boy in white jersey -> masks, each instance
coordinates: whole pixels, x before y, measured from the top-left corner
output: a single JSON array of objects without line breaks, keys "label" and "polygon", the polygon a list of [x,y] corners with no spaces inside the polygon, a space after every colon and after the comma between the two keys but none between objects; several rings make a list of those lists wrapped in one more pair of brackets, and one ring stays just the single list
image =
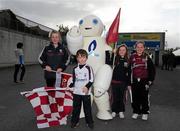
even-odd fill
[{"label": "boy in white jersey", "polygon": [[94,79],[93,72],[92,68],[88,65],[87,66],[86,62],[88,58],[88,55],[86,51],[87,50],[81,49],[77,51],[76,56],[77,62],[78,60],[78,64],[73,70],[73,80],[69,87],[74,87],[73,96],[73,109],[71,121],[71,128],[75,128],[77,127],[79,123],[79,119],[82,103],[83,102],[84,111],[85,115],[85,119],[88,127],[92,129],[93,129],[94,125],[93,126],[93,121],[91,107],[91,97],[90,95],[91,91],[91,87],[93,83]]}]

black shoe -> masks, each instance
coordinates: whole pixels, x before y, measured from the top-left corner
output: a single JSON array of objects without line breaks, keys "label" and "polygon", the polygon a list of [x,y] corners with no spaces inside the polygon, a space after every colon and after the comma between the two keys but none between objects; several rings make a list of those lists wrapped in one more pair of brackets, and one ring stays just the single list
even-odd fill
[{"label": "black shoe", "polygon": [[79,123],[72,123],[71,126],[71,128],[77,128],[79,125]]},{"label": "black shoe", "polygon": [[94,124],[92,122],[91,124],[87,124],[87,125],[90,129],[94,129]]}]

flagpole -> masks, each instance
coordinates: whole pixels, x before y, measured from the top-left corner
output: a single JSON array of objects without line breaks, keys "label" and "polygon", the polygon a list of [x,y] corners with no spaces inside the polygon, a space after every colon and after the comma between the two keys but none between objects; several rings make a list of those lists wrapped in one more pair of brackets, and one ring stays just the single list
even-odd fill
[{"label": "flagpole", "polygon": [[116,41],[113,51],[114,55],[113,58],[113,70],[115,66],[115,62],[116,52],[114,52],[114,51],[117,47],[117,43]]},{"label": "flagpole", "polygon": [[[113,64],[113,70],[115,65],[116,52],[114,52]],[[117,46],[117,42],[116,40],[115,45],[113,50],[113,52],[115,48],[116,51]],[[120,16],[121,8],[120,8],[118,13],[119,17],[119,21],[120,21]],[[118,24],[118,28],[119,30],[119,23]],[[118,34],[118,30],[117,31]],[[116,17],[117,17],[117,16],[116,15]],[[119,36],[120,35],[118,35],[118,36]],[[118,39],[117,38],[117,40],[118,40]]]}]

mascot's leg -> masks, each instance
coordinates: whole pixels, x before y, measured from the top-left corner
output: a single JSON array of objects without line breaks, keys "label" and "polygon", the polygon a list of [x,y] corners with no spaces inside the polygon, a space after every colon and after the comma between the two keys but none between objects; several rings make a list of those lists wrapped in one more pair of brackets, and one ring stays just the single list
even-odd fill
[{"label": "mascot's leg", "polygon": [[110,112],[108,111],[110,111],[110,107],[109,94],[108,95],[107,91],[109,88],[111,82],[112,76],[112,68],[108,65],[103,65],[97,72],[95,77],[94,88],[94,100],[96,104],[98,109],[97,118],[101,119],[102,120],[108,120],[112,119],[112,116]]}]

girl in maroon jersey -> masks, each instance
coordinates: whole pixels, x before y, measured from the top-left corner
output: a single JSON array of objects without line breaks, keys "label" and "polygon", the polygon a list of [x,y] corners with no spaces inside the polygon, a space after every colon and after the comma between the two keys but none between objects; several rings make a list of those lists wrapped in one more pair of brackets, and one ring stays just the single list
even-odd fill
[{"label": "girl in maroon jersey", "polygon": [[137,41],[135,45],[136,52],[135,53],[131,55],[130,60],[131,71],[132,93],[132,98],[133,104],[132,102],[133,113],[132,117],[133,119],[137,119],[140,114],[142,114],[142,120],[146,120],[148,119],[149,109],[149,86],[153,83],[155,76],[155,69],[154,65],[152,61],[149,57],[144,51],[145,51],[145,43],[142,41]]}]

